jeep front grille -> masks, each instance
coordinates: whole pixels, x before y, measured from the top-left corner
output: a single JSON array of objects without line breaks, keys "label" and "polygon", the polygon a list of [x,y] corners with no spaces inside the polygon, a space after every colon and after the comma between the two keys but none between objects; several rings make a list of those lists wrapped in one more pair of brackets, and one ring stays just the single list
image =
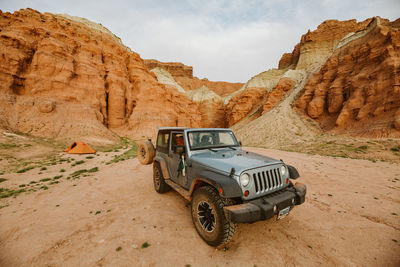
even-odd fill
[{"label": "jeep front grille", "polygon": [[283,182],[281,174],[279,168],[273,168],[275,169],[265,170],[253,173],[253,178],[255,186],[255,189],[256,193],[268,191],[282,186]]}]

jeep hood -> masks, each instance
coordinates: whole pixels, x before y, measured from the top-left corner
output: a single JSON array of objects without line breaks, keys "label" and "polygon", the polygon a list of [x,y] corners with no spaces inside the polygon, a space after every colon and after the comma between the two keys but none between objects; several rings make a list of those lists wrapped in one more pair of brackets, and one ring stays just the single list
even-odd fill
[{"label": "jeep hood", "polygon": [[281,161],[254,153],[245,151],[238,151],[228,150],[227,149],[215,151],[207,150],[203,152],[194,153],[191,157],[191,161],[198,164],[227,173],[231,173],[231,168],[235,168],[235,174],[238,175],[242,172],[246,170],[264,166],[282,163]]}]

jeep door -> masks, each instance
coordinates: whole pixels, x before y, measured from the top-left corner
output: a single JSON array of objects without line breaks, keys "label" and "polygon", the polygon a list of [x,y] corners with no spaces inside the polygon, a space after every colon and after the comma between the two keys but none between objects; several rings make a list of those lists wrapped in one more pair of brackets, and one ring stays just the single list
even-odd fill
[{"label": "jeep door", "polygon": [[173,181],[179,184],[184,187],[186,187],[187,181],[187,176],[184,162],[185,158],[185,149],[183,132],[179,131],[171,131],[170,142],[168,157],[168,167],[170,176]]}]

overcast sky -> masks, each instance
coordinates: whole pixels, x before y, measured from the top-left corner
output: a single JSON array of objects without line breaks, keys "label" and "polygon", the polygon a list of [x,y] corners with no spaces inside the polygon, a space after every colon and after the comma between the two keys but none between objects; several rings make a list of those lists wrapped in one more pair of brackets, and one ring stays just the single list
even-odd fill
[{"label": "overcast sky", "polygon": [[379,16],[394,20],[400,17],[400,0],[382,0],[378,1],[356,0],[264,0],[214,0],[208,1],[182,0],[158,1],[140,0],[97,0],[93,1],[75,0],[0,0],[0,10],[12,12],[29,6],[41,12],[64,13],[85,18],[102,24],[122,39],[124,44],[140,54],[142,58],[152,58],[162,61],[178,61],[194,67],[194,76],[216,81],[244,82],[256,74],[271,68],[276,68],[283,53],[292,51],[294,46],[308,29],[313,30],[323,21],[329,19],[345,20],[354,18],[361,21],[373,16]]}]

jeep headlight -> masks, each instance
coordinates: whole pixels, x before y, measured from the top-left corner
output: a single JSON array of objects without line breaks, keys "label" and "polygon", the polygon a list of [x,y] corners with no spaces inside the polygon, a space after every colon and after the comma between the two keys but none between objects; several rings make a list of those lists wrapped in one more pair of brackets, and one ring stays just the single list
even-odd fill
[{"label": "jeep headlight", "polygon": [[250,180],[250,175],[248,173],[244,173],[240,176],[239,181],[240,179],[240,184],[244,187],[245,187],[249,184]]},{"label": "jeep headlight", "polygon": [[281,175],[284,176],[286,173],[286,169],[287,171],[286,166],[282,165],[284,166],[281,166],[280,171],[281,171]]}]

